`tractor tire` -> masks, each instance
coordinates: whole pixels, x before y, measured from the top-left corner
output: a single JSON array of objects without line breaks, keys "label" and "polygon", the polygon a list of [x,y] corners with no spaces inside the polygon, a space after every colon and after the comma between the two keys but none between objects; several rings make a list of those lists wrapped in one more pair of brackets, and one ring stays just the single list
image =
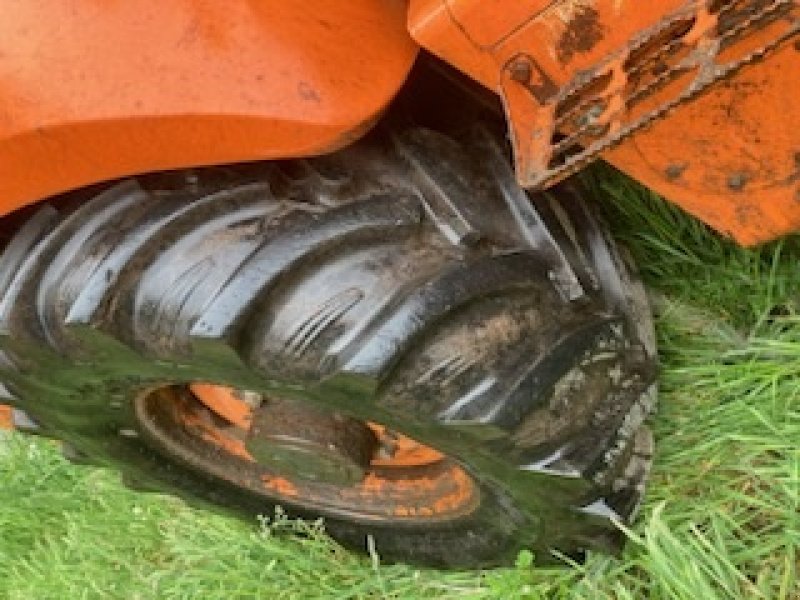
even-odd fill
[{"label": "tractor tire", "polygon": [[[614,521],[629,522],[641,500],[653,445],[644,420],[654,406],[655,351],[644,291],[597,216],[576,192],[563,188],[555,196],[529,196],[517,186],[504,152],[491,135],[480,130],[459,141],[427,129],[375,133],[349,148],[321,158],[194,170],[138,177],[115,183],[70,211],[68,197],[42,207],[8,244],[0,262],[0,394],[44,434],[63,440],[81,460],[117,469],[136,488],[171,492],[249,515],[272,513],[279,504],[291,517],[324,518],[326,530],[344,545],[364,551],[369,540],[383,559],[443,567],[482,567],[509,563],[520,549],[532,549],[539,563],[550,562],[557,552],[573,556],[590,549],[617,550],[622,540]],[[304,444],[335,453],[330,464],[290,443],[288,471],[252,458],[262,443],[269,462],[274,440],[292,438],[295,427]],[[226,402],[201,404],[200,388],[232,392]],[[314,465],[305,473],[296,456],[309,456]]]}]

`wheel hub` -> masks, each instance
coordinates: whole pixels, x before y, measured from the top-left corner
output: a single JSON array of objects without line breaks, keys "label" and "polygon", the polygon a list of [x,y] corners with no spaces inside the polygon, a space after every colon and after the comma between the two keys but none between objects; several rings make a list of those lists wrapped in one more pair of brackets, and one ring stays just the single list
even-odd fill
[{"label": "wheel hub", "polygon": [[303,479],[341,485],[354,485],[363,479],[378,445],[377,438],[371,429],[362,422],[340,414],[321,411],[307,403],[268,397],[254,413],[251,425],[245,441],[246,449],[258,463],[276,472],[291,473]]},{"label": "wheel hub", "polygon": [[380,423],[356,420],[312,403],[202,382],[187,385],[167,385],[148,390],[136,399],[136,414],[143,431],[169,454],[189,463],[196,469],[263,495],[273,501],[338,518],[393,522],[446,521],[468,514],[476,508],[480,500],[478,485],[467,472],[453,460],[440,452]]}]

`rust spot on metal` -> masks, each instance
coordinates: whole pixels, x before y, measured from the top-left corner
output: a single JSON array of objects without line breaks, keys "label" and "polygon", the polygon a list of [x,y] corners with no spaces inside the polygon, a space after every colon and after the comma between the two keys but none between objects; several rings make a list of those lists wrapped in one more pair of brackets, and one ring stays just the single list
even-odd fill
[{"label": "rust spot on metal", "polygon": [[574,14],[568,22],[566,28],[559,41],[556,48],[559,61],[563,64],[567,63],[577,54],[590,52],[599,41],[603,40],[603,32],[598,13],[592,6],[576,6]]},{"label": "rust spot on metal", "polygon": [[665,170],[665,175],[668,180],[674,181],[680,178],[684,172],[688,167],[688,163],[675,163],[669,165]]},{"label": "rust spot on metal", "polygon": [[736,172],[738,173],[732,173],[728,178],[727,184],[729,189],[733,191],[739,191],[743,190],[746,185],[748,180],[748,176],[744,173]]}]

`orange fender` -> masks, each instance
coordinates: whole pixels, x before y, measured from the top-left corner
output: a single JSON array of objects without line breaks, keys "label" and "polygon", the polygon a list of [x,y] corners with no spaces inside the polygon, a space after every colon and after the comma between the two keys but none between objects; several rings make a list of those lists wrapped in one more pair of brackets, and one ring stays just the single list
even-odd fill
[{"label": "orange fender", "polygon": [[284,0],[189,0],[117,2],[82,0],[0,0],[0,215],[47,196],[95,182],[141,172],[229,162],[314,155],[340,147],[367,130],[403,83],[418,51],[406,28],[406,3],[402,0],[306,0],[297,3]]}]

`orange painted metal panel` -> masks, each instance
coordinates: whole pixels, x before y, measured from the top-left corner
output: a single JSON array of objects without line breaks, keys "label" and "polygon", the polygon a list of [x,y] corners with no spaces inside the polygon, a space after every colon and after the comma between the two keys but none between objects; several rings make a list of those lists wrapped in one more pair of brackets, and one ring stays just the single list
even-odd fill
[{"label": "orange painted metal panel", "polygon": [[445,0],[449,11],[453,19],[471,41],[477,46],[485,49],[489,49],[531,19],[537,16],[550,5],[557,4],[557,0],[518,0],[511,2],[504,0]]},{"label": "orange painted metal panel", "polygon": [[404,81],[418,51],[405,26],[407,4],[402,0],[350,0],[346,2],[265,0],[219,2],[200,0],[101,2],[90,0],[0,0],[0,215],[40,198],[90,183],[139,172],[247,160],[309,155],[337,149],[368,129]]},{"label": "orange painted metal panel", "polygon": [[[483,14],[475,0],[412,0],[410,16],[411,35],[422,45],[503,96],[520,180],[524,185],[545,186],[578,169],[600,155],[742,244],[756,244],[800,228],[800,105],[793,100],[800,97],[799,1],[795,0],[561,0],[531,2],[529,17],[512,11],[522,4],[514,0],[490,2]],[[772,52],[763,63],[752,59],[765,51]],[[704,89],[722,71],[728,76]],[[511,27],[506,18],[513,13],[519,22]]]},{"label": "orange painted metal panel", "polygon": [[604,155],[610,162],[721,232],[746,245],[761,243],[800,229],[800,74],[800,51],[790,44],[761,63],[750,67],[731,80],[718,85],[709,93],[684,106],[669,117],[638,133],[625,143]]}]

